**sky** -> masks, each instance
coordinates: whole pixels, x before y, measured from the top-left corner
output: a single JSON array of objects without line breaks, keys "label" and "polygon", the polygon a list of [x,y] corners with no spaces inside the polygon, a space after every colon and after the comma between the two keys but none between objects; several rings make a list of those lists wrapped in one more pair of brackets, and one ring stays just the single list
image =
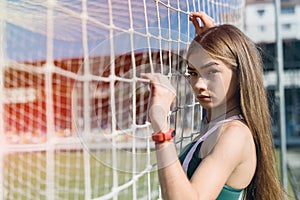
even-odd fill
[{"label": "sky", "polygon": [[[83,51],[83,43],[88,45],[88,53],[94,55],[107,55],[111,54],[112,40],[114,43],[114,53],[117,54],[140,49],[147,48],[149,44],[145,33],[151,34],[150,44],[151,48],[162,48],[168,49],[170,43],[158,39],[159,35],[163,38],[178,41],[182,41],[183,47],[178,47],[178,43],[171,42],[173,48],[185,48],[185,43],[190,41],[193,37],[194,31],[192,26],[188,19],[187,11],[204,10],[209,10],[213,13],[221,12],[220,7],[214,7],[206,1],[201,1],[201,4],[194,1],[186,6],[186,0],[178,1],[171,1],[171,8],[180,8],[178,13],[176,10],[168,9],[163,5],[164,1],[158,4],[158,10],[155,1],[145,0],[146,6],[143,4],[143,0],[120,1],[118,0],[93,0],[87,1],[86,8],[86,12],[80,0],[61,0],[54,3],[53,10],[47,6],[47,1],[31,0],[5,0],[0,3],[0,19],[4,19],[4,23],[0,23],[0,34],[4,34],[4,41],[1,46],[4,50],[5,56],[8,60],[22,61],[34,61],[45,60],[49,54],[53,53],[54,59],[81,57],[84,55]],[[86,24],[87,36],[87,41],[83,40],[82,27],[84,23],[85,16],[89,16]],[[128,31],[133,30],[132,39]],[[234,1],[228,0],[227,4]],[[52,38],[50,39],[47,44],[47,38]],[[222,8],[227,9],[224,5]],[[53,49],[49,48],[53,45]]]}]

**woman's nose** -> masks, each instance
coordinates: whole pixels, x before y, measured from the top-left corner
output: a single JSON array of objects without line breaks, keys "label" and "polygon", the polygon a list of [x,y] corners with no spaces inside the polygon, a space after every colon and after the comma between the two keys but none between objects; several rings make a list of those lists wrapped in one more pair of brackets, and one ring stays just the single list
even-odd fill
[{"label": "woman's nose", "polygon": [[199,90],[203,90],[207,89],[207,85],[206,80],[202,77],[198,77],[195,81],[193,86],[194,88]]}]

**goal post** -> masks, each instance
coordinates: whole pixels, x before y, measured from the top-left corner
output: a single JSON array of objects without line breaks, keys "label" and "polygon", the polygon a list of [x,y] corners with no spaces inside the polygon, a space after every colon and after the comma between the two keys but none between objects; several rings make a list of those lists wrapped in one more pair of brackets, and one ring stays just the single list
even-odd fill
[{"label": "goal post", "polygon": [[170,124],[177,129],[176,143],[179,151],[194,131],[198,129],[201,116],[201,108],[195,101],[191,89],[183,75],[185,71],[185,53],[194,35],[194,30],[189,20],[189,13],[195,11],[205,11],[216,20],[216,24],[229,23],[242,27],[243,23],[242,19],[244,4],[244,0],[172,0],[129,0],[125,1],[113,0],[79,0],[75,1],[63,0],[21,0],[15,1],[5,0],[0,3],[0,153],[0,199],[121,199],[156,199],[160,197],[158,178],[156,170],[154,146],[150,140],[151,128],[147,114],[150,94],[147,81],[141,78],[140,72],[161,73],[170,77],[178,95],[172,106],[169,118]]}]

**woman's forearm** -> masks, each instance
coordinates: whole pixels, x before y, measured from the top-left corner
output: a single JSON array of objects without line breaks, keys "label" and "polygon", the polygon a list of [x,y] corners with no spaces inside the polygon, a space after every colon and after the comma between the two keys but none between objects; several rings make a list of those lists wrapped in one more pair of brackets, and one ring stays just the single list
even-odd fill
[{"label": "woman's forearm", "polygon": [[158,171],[159,179],[161,187],[162,194],[164,199],[166,200],[170,199],[174,200],[179,199],[196,199],[197,195],[186,175],[183,170],[179,161],[175,146],[173,142],[164,142],[166,143],[156,145],[156,152]]}]

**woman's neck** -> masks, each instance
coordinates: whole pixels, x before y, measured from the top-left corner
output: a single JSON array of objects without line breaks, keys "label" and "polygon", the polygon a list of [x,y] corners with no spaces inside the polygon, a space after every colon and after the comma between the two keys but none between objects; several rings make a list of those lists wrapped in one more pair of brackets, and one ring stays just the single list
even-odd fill
[{"label": "woman's neck", "polygon": [[240,110],[239,106],[234,106],[230,107],[227,107],[229,108],[225,111],[224,107],[223,109],[211,109],[207,110],[206,121],[206,123],[215,122],[220,121],[234,115],[240,114]]}]

